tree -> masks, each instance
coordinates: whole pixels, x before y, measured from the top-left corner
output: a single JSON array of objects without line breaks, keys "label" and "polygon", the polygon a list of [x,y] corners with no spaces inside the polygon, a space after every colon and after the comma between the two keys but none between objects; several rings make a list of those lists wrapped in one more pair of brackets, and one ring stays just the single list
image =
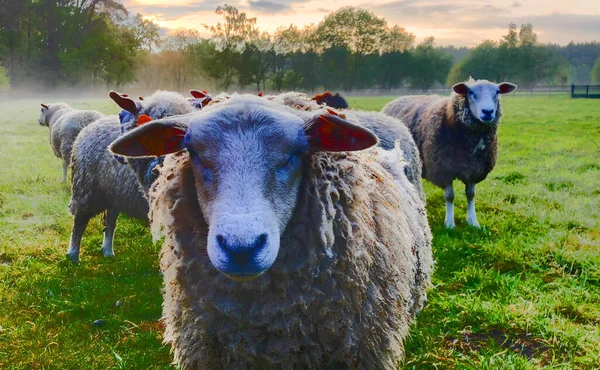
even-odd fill
[{"label": "tree", "polygon": [[427,92],[436,82],[441,84],[445,83],[452,64],[452,56],[443,52],[435,48],[435,41],[433,37],[429,37],[416,47],[412,54],[413,62],[413,68],[411,78],[411,86],[418,87]]},{"label": "tree", "polygon": [[[140,39],[133,36],[132,28],[126,23],[128,12],[119,0],[1,0],[0,5],[0,52],[0,60],[7,69],[12,87],[18,88],[32,84],[38,87],[54,89],[62,85],[72,85],[106,83],[122,84],[132,81],[134,56],[142,46]],[[150,26],[147,20],[145,26]]]},{"label": "tree", "polygon": [[270,67],[270,59],[269,54],[272,53],[272,46],[270,36],[265,32],[258,37],[246,43],[244,50],[241,55],[240,61],[237,67],[238,75],[238,82],[241,87],[252,84],[256,84],[257,91],[261,91],[261,84],[263,89],[266,89],[265,82],[267,77],[267,73]]},{"label": "tree", "polygon": [[[368,55],[379,53],[382,48],[382,42],[387,38],[387,22],[382,18],[377,17],[374,13],[367,10],[353,7],[344,7],[326,16],[319,24],[315,34],[322,50],[334,48],[339,52],[343,50],[347,51],[348,57],[348,73],[343,84],[344,89],[350,90],[354,87],[358,71],[363,67],[364,61]],[[331,65],[331,62],[324,63]]]},{"label": "tree", "polygon": [[283,86],[283,81],[286,74],[292,65],[292,58],[293,54],[301,49],[303,45],[302,35],[302,31],[292,24],[288,28],[281,27],[276,30],[273,36],[273,45],[271,54],[271,64],[273,71],[273,82],[276,90],[281,91]]},{"label": "tree", "polygon": [[176,89],[182,91],[189,77],[192,76],[193,66],[191,62],[191,47],[195,44],[199,42],[200,37],[198,31],[194,30],[180,28],[168,35],[163,42],[163,50],[164,58],[168,64],[167,68],[171,71],[171,75],[176,85]]},{"label": "tree", "polygon": [[212,34],[212,38],[216,45],[217,53],[212,61],[221,64],[223,73],[219,76],[213,75],[220,83],[226,91],[233,82],[235,74],[235,66],[239,64],[240,53],[245,46],[245,42],[258,37],[259,32],[256,26],[256,18],[249,18],[244,12],[240,12],[235,6],[225,4],[222,6],[218,6],[215,13],[224,17],[224,23],[219,23],[215,26],[205,26]]},{"label": "tree", "polygon": [[468,55],[452,68],[447,80],[447,85],[453,85],[459,82],[464,81],[470,77],[478,79],[487,79],[493,81],[498,81],[503,80],[502,74],[504,69],[501,65],[500,52],[496,41],[486,40],[472,50]]},{"label": "tree", "polygon": [[594,65],[591,71],[591,78],[592,82],[596,84],[600,84],[600,57],[599,57],[594,64]]},{"label": "tree", "polygon": [[453,67],[448,79],[448,84],[453,84],[466,79],[470,76],[479,79],[485,79],[496,81],[510,80],[520,84],[524,88],[531,88],[540,83],[544,82],[548,84],[559,83],[565,83],[568,73],[567,62],[550,47],[538,43],[536,35],[531,24],[523,24],[518,32],[516,24],[510,23],[507,34],[498,42],[488,40],[483,42],[472,50],[466,57]]}]

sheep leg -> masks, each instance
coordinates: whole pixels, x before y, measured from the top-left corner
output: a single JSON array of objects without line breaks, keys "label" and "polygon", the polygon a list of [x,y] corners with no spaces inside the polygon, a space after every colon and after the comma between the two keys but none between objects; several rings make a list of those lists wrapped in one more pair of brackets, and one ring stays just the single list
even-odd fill
[{"label": "sheep leg", "polygon": [[475,184],[466,184],[465,187],[466,197],[468,202],[467,223],[472,226],[478,228],[480,227],[476,217],[475,205],[474,201],[475,193]]},{"label": "sheep leg", "polygon": [[455,228],[454,213],[454,192],[452,184],[444,189],[445,198],[446,202],[446,215],[444,224],[446,228],[451,229]]},{"label": "sheep leg", "polygon": [[62,183],[66,183],[67,179],[67,173],[69,165],[68,160],[64,160],[63,163],[62,181]]},{"label": "sheep leg", "polygon": [[90,218],[86,216],[76,215],[74,221],[73,229],[72,230],[69,249],[67,253],[67,256],[72,262],[77,263],[79,262],[80,248],[81,240]]},{"label": "sheep leg", "polygon": [[103,255],[106,257],[114,257],[113,244],[114,234],[116,227],[117,220],[119,213],[117,210],[110,208],[112,209],[108,209],[105,218],[104,237],[102,249]]}]

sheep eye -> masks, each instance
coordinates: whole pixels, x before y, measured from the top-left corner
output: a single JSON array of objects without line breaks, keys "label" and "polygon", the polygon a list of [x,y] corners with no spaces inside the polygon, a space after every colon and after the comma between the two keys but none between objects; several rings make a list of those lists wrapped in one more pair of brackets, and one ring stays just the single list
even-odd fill
[{"label": "sheep eye", "polygon": [[201,169],[202,179],[204,183],[208,184],[212,182],[214,178],[214,172],[213,168],[211,164],[207,162],[202,160],[199,156],[196,151],[189,147],[187,149],[191,159],[193,163],[200,165]]},{"label": "sheep eye", "polygon": [[297,153],[293,153],[286,162],[285,162],[279,167],[282,169],[288,168],[298,163],[299,159]]}]

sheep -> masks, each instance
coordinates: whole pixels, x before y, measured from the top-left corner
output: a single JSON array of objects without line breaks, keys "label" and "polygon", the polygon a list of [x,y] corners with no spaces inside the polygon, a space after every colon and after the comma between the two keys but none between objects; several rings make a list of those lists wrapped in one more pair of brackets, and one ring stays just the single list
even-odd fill
[{"label": "sheep", "polygon": [[72,168],[73,176],[72,193],[69,208],[74,220],[67,257],[76,264],[79,260],[81,239],[90,219],[99,214],[105,212],[104,222],[105,226],[103,243],[101,249],[105,257],[114,257],[113,242],[117,219],[120,212],[148,223],[148,204],[144,194],[156,176],[155,167],[159,164],[147,159],[130,160],[128,166],[120,164],[107,149],[110,144],[121,135],[136,126],[138,116],[145,114],[154,119],[192,112],[193,108],[181,94],[159,91],[137,103],[120,94],[127,107],[117,116],[109,116],[95,122],[83,129],[75,142],[72,157]]},{"label": "sheep", "polygon": [[56,157],[62,160],[63,163],[62,182],[65,183],[67,179],[67,172],[69,167],[73,143],[81,130],[87,125],[103,116],[100,112],[89,110],[79,110],[71,108],[68,104],[60,102],[51,104],[41,104],[41,114],[38,122],[40,125],[49,127],[50,133],[50,143],[53,151]]},{"label": "sheep", "polygon": [[192,105],[197,109],[201,109],[202,108],[211,102],[213,98],[211,94],[210,94],[205,90],[201,91],[192,89],[194,90],[190,90],[190,93],[193,97],[194,98],[189,100]]},{"label": "sheep", "polygon": [[337,92],[334,96],[331,92],[327,91],[322,94],[317,94],[311,99],[314,100],[319,104],[324,104],[332,108],[345,109],[349,108],[347,101]]},{"label": "sheep", "polygon": [[518,86],[508,82],[498,84],[483,80],[471,80],[453,86],[454,93],[449,97],[444,98],[437,96],[413,96],[401,97],[387,104],[382,111],[390,116],[399,118],[407,124],[419,149],[423,165],[422,176],[444,190],[446,206],[445,228],[455,228],[454,213],[454,197],[453,180],[458,179],[464,183],[468,202],[467,223],[474,227],[480,227],[477,220],[474,201],[476,184],[484,180],[494,167],[497,159],[497,137],[496,133],[502,114],[499,95],[513,92]]},{"label": "sheep", "polygon": [[[149,117],[145,120],[155,119],[177,115],[187,114],[193,112],[194,108],[201,109],[202,105],[197,108],[197,104],[184,97],[179,93],[166,91],[158,91],[142,100],[142,102],[137,103],[126,95],[111,91],[108,96],[124,110],[119,114],[121,125],[121,135],[143,123],[139,117]],[[163,158],[160,157],[152,159],[133,159],[128,162],[135,174],[144,193],[146,195],[157,174],[156,168],[162,164]],[[118,156],[117,158],[120,162],[125,163]]]},{"label": "sheep", "polygon": [[236,95],[190,115],[153,121],[122,136],[110,146],[112,152],[124,156],[143,157],[169,154],[150,192],[150,214],[154,236],[165,235],[161,256],[164,286],[165,341],[172,346],[176,363],[183,369],[314,369],[331,368],[396,369],[404,357],[403,343],[411,322],[424,304],[432,270],[431,237],[423,201],[405,175],[403,154],[398,144],[389,151],[376,146],[378,139],[371,131],[331,113],[298,110],[263,98],[247,95]]}]

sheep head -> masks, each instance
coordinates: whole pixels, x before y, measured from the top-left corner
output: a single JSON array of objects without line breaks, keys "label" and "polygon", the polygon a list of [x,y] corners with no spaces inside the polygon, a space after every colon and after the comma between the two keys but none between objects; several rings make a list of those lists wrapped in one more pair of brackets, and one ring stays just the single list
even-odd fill
[{"label": "sheep head", "polygon": [[296,206],[297,197],[307,161],[312,153],[324,151],[353,151],[365,149],[377,144],[377,137],[368,130],[330,113],[300,117],[287,108],[254,96],[238,96],[194,114],[149,122],[116,140],[109,148],[113,153],[126,156],[159,156],[186,149],[190,157],[198,200],[205,219],[209,226],[207,250],[210,259],[215,268],[230,278],[241,281],[253,279],[269,269],[276,259],[280,245],[280,236],[285,229]]},{"label": "sheep head", "polygon": [[473,118],[478,121],[484,124],[490,124],[495,122],[497,113],[499,108],[499,95],[509,93],[516,90],[517,86],[509,82],[505,82],[498,84],[490,82],[486,80],[479,80],[475,81],[471,79],[467,82],[459,83],[453,86],[453,91],[457,94],[463,96],[468,102],[468,107]]}]

